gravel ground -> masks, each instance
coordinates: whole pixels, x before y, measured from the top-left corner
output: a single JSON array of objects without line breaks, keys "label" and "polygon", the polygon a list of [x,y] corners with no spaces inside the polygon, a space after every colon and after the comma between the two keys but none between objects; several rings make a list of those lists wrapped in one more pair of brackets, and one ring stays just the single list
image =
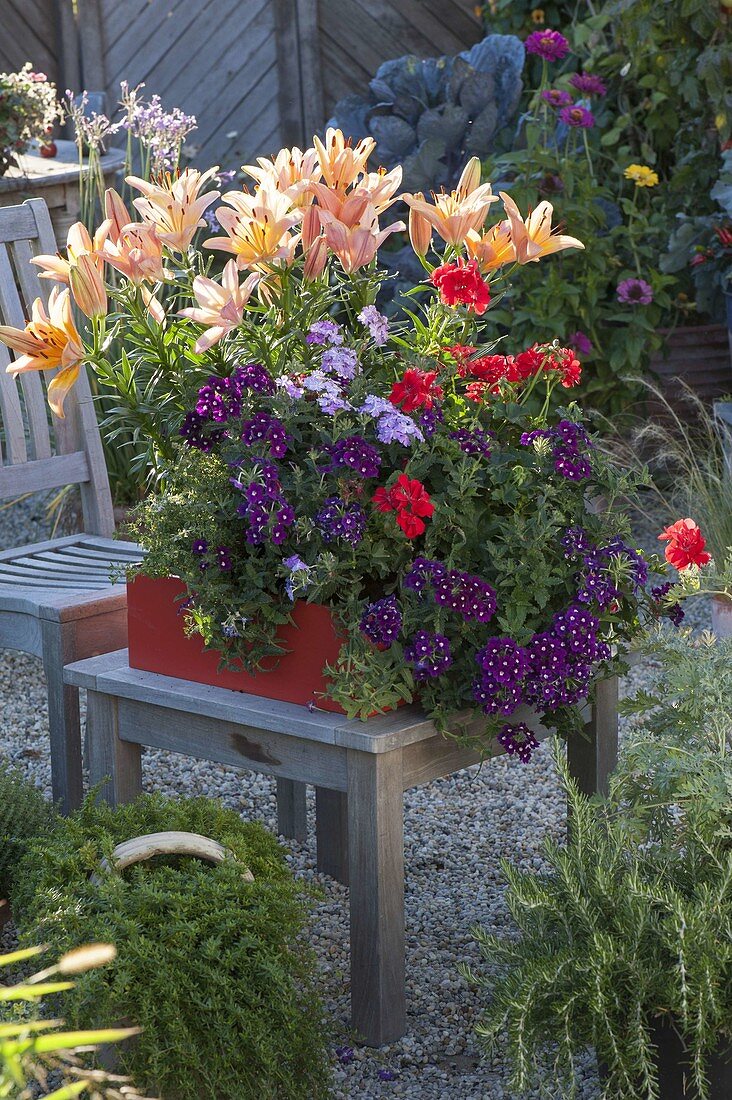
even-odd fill
[{"label": "gravel ground", "polygon": [[[430,1100],[512,1100],[504,1064],[482,1060],[473,1029],[480,1013],[480,998],[457,974],[457,962],[479,962],[470,931],[477,924],[500,930],[510,928],[499,864],[504,856],[529,869],[542,869],[541,842],[546,835],[561,837],[565,828],[565,808],[548,752],[539,752],[526,769],[506,756],[405,794],[407,972],[409,1013],[407,1035],[400,1041],[377,1051],[355,1045],[348,1027],[348,889],[315,871],[314,810],[310,804],[310,840],[305,844],[289,842],[289,860],[297,876],[320,885],[325,895],[313,914],[312,933],[320,964],[322,994],[329,1008],[337,1100],[409,1097]],[[50,798],[50,777],[44,680],[40,662],[23,654],[0,652],[0,757],[10,759]],[[162,752],[146,751],[143,758],[143,786],[171,795],[217,796],[247,819],[255,818],[274,831],[276,827],[274,780]],[[44,537],[43,503],[36,498],[0,512],[0,548]],[[633,691],[653,678],[653,662],[643,660],[632,669],[621,690]],[[595,1100],[599,1095],[593,1060],[589,1057],[579,1086],[579,1100]],[[689,611],[688,621],[697,628],[710,626],[708,606],[699,603]],[[353,1061],[340,1065],[334,1048],[353,1046]],[[562,1098],[547,1080],[543,1096]],[[379,1070],[394,1074],[394,1080],[380,1080]],[[649,530],[642,541],[652,545]]]}]

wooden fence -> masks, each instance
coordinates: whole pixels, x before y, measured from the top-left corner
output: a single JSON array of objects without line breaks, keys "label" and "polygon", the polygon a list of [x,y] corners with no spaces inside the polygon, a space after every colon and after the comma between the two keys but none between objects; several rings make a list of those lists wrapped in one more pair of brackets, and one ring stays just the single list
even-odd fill
[{"label": "wooden fence", "polygon": [[121,79],[133,86],[144,81],[147,94],[159,93],[166,107],[178,106],[197,117],[199,129],[191,137],[197,163],[235,167],[258,155],[268,155],[284,144],[303,143],[322,127],[337,100],[352,92],[363,91],[379,63],[408,52],[423,56],[457,52],[478,41],[481,31],[472,0],[75,0],[0,0],[0,69],[18,68],[26,59],[55,79],[60,88],[105,90],[110,109],[118,99]]}]

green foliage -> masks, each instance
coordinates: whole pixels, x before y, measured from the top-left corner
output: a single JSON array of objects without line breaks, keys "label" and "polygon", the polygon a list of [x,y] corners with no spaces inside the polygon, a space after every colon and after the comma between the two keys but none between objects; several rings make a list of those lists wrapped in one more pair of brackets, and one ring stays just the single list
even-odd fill
[{"label": "green foliage", "polygon": [[7,898],[12,889],[12,883],[17,874],[18,864],[30,841],[47,832],[55,817],[53,808],[38,790],[22,777],[19,773],[0,760],[0,898]]},{"label": "green foliage", "polygon": [[[207,1095],[222,1100],[306,1100],[327,1095],[322,1016],[314,990],[312,955],[301,938],[307,909],[302,891],[295,885],[276,841],[258,824],[243,823],[235,813],[208,799],[173,801],[145,795],[132,803],[114,810],[88,799],[78,814],[58,822],[52,834],[28,853],[13,900],[26,936],[41,938],[59,952],[77,942],[103,937],[118,943],[119,957],[109,971],[85,974],[70,994],[67,1015],[73,1026],[95,1026],[102,1020],[129,1020],[142,1027],[142,1034],[119,1055],[123,1068],[143,1087],[170,1100],[195,1100]],[[219,841],[237,857],[214,866],[192,859],[156,859],[92,883],[89,878],[120,840],[164,830],[194,831]],[[252,870],[254,883],[244,880],[242,864]]]},{"label": "green foliage", "polygon": [[[0,1097],[21,1100],[40,1096],[39,1087],[46,1088],[49,1071],[60,1074],[65,1083],[44,1096],[43,1100],[67,1100],[82,1095],[94,1100],[144,1100],[125,1077],[88,1068],[88,1052],[104,1044],[115,1043],[133,1036],[137,1029],[107,1028],[72,1032],[64,1031],[62,1021],[41,1018],[40,1009],[48,995],[73,988],[73,983],[63,979],[68,975],[77,974],[108,963],[116,954],[114,947],[107,944],[94,944],[67,952],[57,963],[11,984],[0,984]],[[46,951],[44,947],[30,947],[0,956],[0,968],[21,966]]]},{"label": "green foliage", "polygon": [[687,818],[683,847],[675,853],[662,844],[631,846],[617,804],[594,805],[579,794],[557,752],[569,803],[571,827],[567,846],[545,843],[548,871],[538,876],[503,865],[508,882],[507,903],[521,936],[506,938],[478,930],[477,936],[485,964],[478,975],[465,971],[469,979],[490,992],[490,1001],[478,1030],[489,1050],[505,1050],[512,1064],[512,1091],[528,1089],[548,1060],[566,1098],[577,1096],[575,1074],[578,1058],[592,1045],[607,1071],[603,1095],[609,1100],[660,1100],[651,1029],[660,1021],[675,1023],[689,1052],[689,1075],[702,1100],[708,1096],[704,1065],[720,1040],[732,1037],[732,848],[705,830],[697,819]]},{"label": "green foliage", "polygon": [[652,691],[643,691],[621,702],[622,712],[634,717],[634,729],[624,742],[621,765],[614,779],[613,794],[624,806],[623,821],[635,839],[647,839],[677,848],[683,845],[689,817],[714,840],[732,842],[732,715],[729,708],[732,695],[732,639],[705,634],[696,639],[690,631],[657,630],[650,634],[642,648],[645,655],[661,661],[661,671]]}]

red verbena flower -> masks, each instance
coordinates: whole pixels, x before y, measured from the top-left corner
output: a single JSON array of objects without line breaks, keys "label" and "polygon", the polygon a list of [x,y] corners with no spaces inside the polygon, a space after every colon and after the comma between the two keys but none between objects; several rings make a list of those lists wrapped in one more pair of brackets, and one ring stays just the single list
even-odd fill
[{"label": "red verbena flower", "polygon": [[395,511],[397,523],[410,540],[423,533],[425,529],[424,518],[428,518],[434,513],[434,507],[424,486],[418,479],[410,479],[406,474],[400,474],[395,484],[388,490],[382,487],[378,488],[371,499],[378,510],[385,513]]},{"label": "red verbena flower", "polygon": [[441,386],[434,384],[437,377],[437,371],[424,372],[418,369],[410,368],[404,371],[401,381],[394,383],[390,396],[390,401],[395,405],[401,405],[403,413],[409,413],[422,406],[427,409],[431,409],[436,401],[442,399],[443,393]]},{"label": "red verbena flower", "polygon": [[680,571],[693,564],[699,566],[706,565],[711,559],[711,554],[705,550],[706,542],[697,524],[691,518],[685,518],[677,521],[664,530],[657,538],[662,541],[666,541],[665,556],[667,561]]},{"label": "red verbena flower", "polygon": [[470,260],[467,264],[460,258],[457,262],[445,264],[433,271],[430,280],[439,292],[441,301],[448,306],[464,305],[479,316],[485,312],[490,302],[490,294],[488,285],[482,277],[476,260]]}]

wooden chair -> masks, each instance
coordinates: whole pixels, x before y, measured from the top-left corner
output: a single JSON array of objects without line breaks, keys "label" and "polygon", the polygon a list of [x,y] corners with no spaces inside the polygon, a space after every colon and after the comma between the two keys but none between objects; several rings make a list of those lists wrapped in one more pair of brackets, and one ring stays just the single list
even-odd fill
[{"label": "wooden chair", "polygon": [[[84,533],[12,549],[0,547],[0,646],[42,657],[47,680],[53,795],[67,814],[82,798],[82,758],[78,689],[63,684],[64,664],[126,646],[126,593],[123,581],[110,582],[110,570],[139,560],[141,552],[133,542],[113,541],[114,523],[111,496],[98,426],[88,381],[83,371],[65,401],[65,420],[54,417],[48,408],[45,393],[47,381],[40,372],[25,372],[14,379],[5,370],[11,360],[9,349],[0,342],[0,500],[11,500],[27,494],[76,484],[80,487]],[[28,262],[33,254],[55,254],[57,247],[46,204],[42,199],[31,199],[18,206],[0,208],[0,318],[4,324],[23,327],[36,297],[48,300],[49,280],[39,280],[36,267]]]}]

